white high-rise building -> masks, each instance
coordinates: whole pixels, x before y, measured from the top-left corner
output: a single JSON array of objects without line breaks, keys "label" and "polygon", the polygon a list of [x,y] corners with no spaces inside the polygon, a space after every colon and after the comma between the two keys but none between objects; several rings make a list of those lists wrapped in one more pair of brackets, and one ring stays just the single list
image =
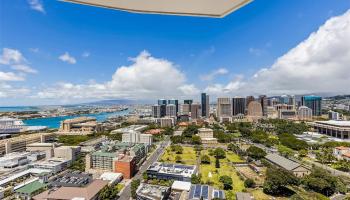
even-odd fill
[{"label": "white high-rise building", "polygon": [[166,104],[166,116],[167,116],[171,117],[176,116],[176,105],[172,104],[168,104],[167,106]]},{"label": "white high-rise building", "polygon": [[218,98],[217,101],[217,116],[218,118],[223,117],[231,117],[232,115],[232,103],[231,98],[226,97],[224,98]]},{"label": "white high-rise building", "polygon": [[152,108],[152,117],[156,118],[160,118],[161,116],[161,111],[160,113],[161,106],[159,105],[153,105]]},{"label": "white high-rise building", "polygon": [[300,106],[298,110],[298,116],[299,120],[311,120],[312,118],[312,109],[309,108],[305,106]]},{"label": "white high-rise building", "polygon": [[122,142],[124,142],[134,144],[141,143],[147,145],[152,145],[152,135],[150,134],[143,134],[137,131],[135,131],[131,130],[131,131],[126,132],[123,134],[122,135]]}]

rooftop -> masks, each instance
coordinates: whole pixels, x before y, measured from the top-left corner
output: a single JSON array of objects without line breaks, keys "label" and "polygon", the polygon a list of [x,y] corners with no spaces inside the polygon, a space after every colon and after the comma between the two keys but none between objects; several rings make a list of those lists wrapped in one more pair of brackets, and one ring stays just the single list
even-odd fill
[{"label": "rooftop", "polygon": [[350,121],[342,121],[330,120],[328,121],[317,121],[314,123],[318,124],[322,124],[334,126],[347,127],[349,127],[350,129]]},{"label": "rooftop", "polygon": [[172,15],[198,16],[213,17],[223,17],[229,14],[243,6],[252,0],[166,0],[168,1],[160,0],[146,0],[148,1],[128,0],[109,1],[101,0],[61,0],[69,2],[83,4],[100,7],[125,11],[139,13],[163,14]]},{"label": "rooftop", "polygon": [[103,189],[108,183],[108,181],[98,180],[94,180],[94,181],[85,187],[61,187],[57,189],[48,190],[33,197],[34,200],[58,199],[66,200],[70,200],[79,197],[79,198],[83,198],[87,200],[92,199],[95,195],[99,193],[101,189]]},{"label": "rooftop", "polygon": [[136,191],[137,195],[143,196],[154,199],[155,200],[162,200],[164,196],[168,191],[169,193],[169,187],[156,185],[145,184],[141,184]]},{"label": "rooftop", "polygon": [[171,187],[173,189],[183,191],[190,191],[191,187],[191,183],[190,182],[178,181],[174,181]]},{"label": "rooftop", "polygon": [[175,164],[171,164],[165,163],[155,162],[147,169],[150,171],[155,171],[159,173],[170,174],[180,175],[184,177],[191,177],[192,174],[196,173],[196,166],[186,165]]},{"label": "rooftop", "polygon": [[265,158],[271,162],[272,162],[277,165],[287,170],[292,170],[300,166],[300,164],[298,163],[281,156],[277,154],[268,154]]},{"label": "rooftop", "polygon": [[33,181],[35,182],[32,182],[28,184],[27,184],[20,188],[14,191],[17,193],[31,194],[36,191],[40,189],[45,187],[47,185],[45,184],[44,184],[38,181]]}]

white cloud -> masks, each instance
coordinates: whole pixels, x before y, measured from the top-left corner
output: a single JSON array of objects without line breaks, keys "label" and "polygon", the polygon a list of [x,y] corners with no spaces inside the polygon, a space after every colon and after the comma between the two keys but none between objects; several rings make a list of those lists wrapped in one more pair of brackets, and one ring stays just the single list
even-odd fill
[{"label": "white cloud", "polygon": [[30,6],[30,8],[39,12],[44,13],[45,13],[45,10],[43,4],[41,0],[28,0],[28,2]]},{"label": "white cloud", "polygon": [[21,81],[25,80],[25,77],[26,73],[37,73],[37,71],[27,65],[28,62],[19,50],[7,48],[3,48],[2,54],[0,56],[0,64],[3,65],[8,66],[15,71],[6,72],[2,71],[0,71],[0,82],[11,81]]},{"label": "white cloud", "polygon": [[24,77],[16,74],[12,72],[4,72],[0,71],[0,82],[11,81],[23,81],[24,79]]},{"label": "white cloud", "polygon": [[[3,82],[0,82],[0,98],[7,98],[18,97],[22,97],[30,93],[30,90],[26,88],[22,87],[14,87],[10,85]],[[1,75],[1,71],[0,73]]]},{"label": "white cloud", "polygon": [[27,61],[26,60],[23,56],[21,52],[18,50],[7,48],[3,48],[3,51],[1,56],[0,57],[0,64],[9,65],[22,63]]},{"label": "white cloud", "polygon": [[76,59],[67,52],[66,52],[60,56],[59,57],[60,60],[64,62],[66,62],[70,64],[76,64],[77,60],[76,62]]},{"label": "white cloud", "polygon": [[187,85],[183,85],[177,88],[183,93],[181,94],[184,94],[186,96],[193,96],[200,93],[200,90],[193,84],[185,84]]},{"label": "white cloud", "polygon": [[196,90],[194,86],[188,85],[186,84],[185,75],[179,70],[177,66],[168,60],[152,57],[147,51],[143,51],[135,58],[130,58],[131,64],[127,66],[122,66],[117,68],[110,81],[102,83],[97,83],[94,81],[84,84],[75,84],[64,82],[56,84],[55,86],[46,88],[37,93],[36,97],[42,98],[71,99],[92,99],[115,98],[147,99],[151,99],[163,97],[172,97],[176,95],[183,95],[187,92],[192,92]]},{"label": "white cloud", "polygon": [[26,73],[30,73],[34,74],[38,73],[37,70],[34,69],[26,65],[20,64],[16,65],[11,66],[12,69]]},{"label": "white cloud", "polygon": [[200,75],[200,79],[203,81],[209,81],[213,80],[216,76],[220,75],[224,75],[228,73],[228,70],[225,68],[220,68],[218,69],[213,71],[208,74],[204,75]]},{"label": "white cloud", "polygon": [[275,62],[272,66],[260,70],[250,78],[234,80],[226,85],[206,88],[212,90],[216,89],[218,93],[225,93],[225,89],[230,88],[231,94],[280,94],[289,93],[294,94],[317,93],[349,93],[350,91],[350,34],[350,10],[340,16],[331,18],[315,32],[311,34],[308,38],[279,58]]}]

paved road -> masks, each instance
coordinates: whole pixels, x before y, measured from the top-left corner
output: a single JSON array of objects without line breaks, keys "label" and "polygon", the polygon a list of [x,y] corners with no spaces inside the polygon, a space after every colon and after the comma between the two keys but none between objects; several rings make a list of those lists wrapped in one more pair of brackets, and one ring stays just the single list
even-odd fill
[{"label": "paved road", "polygon": [[[159,157],[163,154],[165,149],[170,143],[169,137],[168,137],[161,143],[160,147],[156,149],[153,153],[143,164],[140,168],[136,175],[131,179],[134,180],[142,178],[142,174],[147,170],[150,165],[157,161]],[[124,188],[120,195],[119,200],[130,200],[131,196],[131,182],[130,180]]]},{"label": "paved road", "polygon": [[344,176],[348,178],[350,178],[350,174],[347,172],[340,171],[323,164],[316,162],[308,160],[303,160],[310,165],[314,165],[321,168],[328,170],[329,172],[335,176]]}]

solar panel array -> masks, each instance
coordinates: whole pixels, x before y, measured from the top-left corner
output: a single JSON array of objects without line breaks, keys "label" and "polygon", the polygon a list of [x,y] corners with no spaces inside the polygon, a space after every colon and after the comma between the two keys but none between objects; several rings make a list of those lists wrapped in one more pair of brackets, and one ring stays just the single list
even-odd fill
[{"label": "solar panel array", "polygon": [[191,188],[189,196],[189,199],[199,199],[203,198],[204,200],[208,200],[209,198],[209,186],[207,185],[192,185]]},{"label": "solar panel array", "polygon": [[214,198],[224,199],[224,195],[223,191],[219,190],[214,190],[213,193]]}]

